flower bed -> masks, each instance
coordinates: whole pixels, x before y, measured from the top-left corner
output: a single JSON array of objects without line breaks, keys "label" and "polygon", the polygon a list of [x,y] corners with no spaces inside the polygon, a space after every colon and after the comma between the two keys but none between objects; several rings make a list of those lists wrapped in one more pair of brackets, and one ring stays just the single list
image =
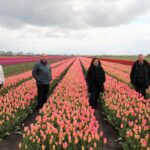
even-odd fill
[{"label": "flower bed", "polygon": [[[17,56],[19,57],[15,56],[11,56],[13,57],[0,57],[0,64],[5,65],[20,64],[21,63],[34,62],[39,60],[40,58],[40,56]],[[68,57],[60,56],[48,56],[48,57],[49,60],[53,60],[66,58]]]},{"label": "flower bed", "polygon": [[[0,96],[0,102],[1,100],[0,107],[0,137],[2,138],[5,134],[5,133],[13,128],[14,128],[15,125],[21,123],[21,121],[23,121],[32,110],[34,105],[36,104],[36,101],[35,101],[37,93],[35,80],[33,79],[28,81],[27,81],[15,88],[10,89],[8,93],[6,95],[2,96]],[[59,77],[69,66],[73,61],[73,59],[69,61],[60,66],[53,69],[52,70],[52,76],[53,78],[51,86],[53,86],[53,83],[55,83],[59,81]]]},{"label": "flower bed", "polygon": [[[25,81],[26,81],[32,78],[32,71],[29,71],[16,75],[11,76],[6,78],[5,81],[4,85],[0,90],[1,93],[5,92],[6,93],[9,89],[10,88],[17,85],[17,84],[22,83]],[[51,64],[51,67],[52,69],[60,65],[61,65],[66,62],[72,60],[70,59],[61,61]]]},{"label": "flower bed", "polygon": [[[51,96],[48,101],[41,110],[39,115],[36,119],[36,122],[29,127],[24,128],[23,140],[23,144],[19,144],[21,149],[28,149],[32,150],[36,149],[40,149],[44,150],[49,149],[56,150],[60,149],[77,150],[79,149],[86,150],[100,149],[99,145],[103,143],[102,142],[103,138],[98,134],[99,125],[94,115],[94,111],[89,105],[87,95],[87,89],[86,84],[82,70],[79,60],[76,60],[65,76],[61,82],[56,88]],[[106,140],[104,137],[104,143]]]},{"label": "flower bed", "polygon": [[[116,129],[118,129],[119,132],[123,142],[122,144],[125,150],[129,149],[134,150],[149,150],[150,148],[150,99],[144,101],[143,96],[139,98],[139,94],[134,90],[130,88],[127,84],[120,82],[117,80],[107,75],[107,79],[105,85],[105,92],[103,96],[103,106],[109,121],[109,122],[113,124]],[[87,69],[88,64],[89,60],[83,58],[81,59],[83,66]]]}]

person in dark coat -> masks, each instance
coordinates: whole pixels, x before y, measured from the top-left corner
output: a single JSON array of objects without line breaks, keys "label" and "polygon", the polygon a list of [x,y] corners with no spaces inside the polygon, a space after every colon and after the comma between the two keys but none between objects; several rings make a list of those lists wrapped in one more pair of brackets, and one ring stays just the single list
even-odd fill
[{"label": "person in dark coat", "polygon": [[100,92],[104,92],[104,83],[106,79],[105,78],[105,73],[101,65],[101,63],[99,59],[98,58],[94,58],[92,61],[90,66],[87,72],[87,76],[86,79],[88,87],[89,99],[89,104],[94,108],[96,108],[98,104],[98,101],[97,100],[99,97]]},{"label": "person in dark coat", "polygon": [[38,109],[42,108],[44,103],[47,101],[49,90],[50,85],[50,81],[52,80],[51,68],[47,61],[47,56],[46,54],[42,54],[41,56],[41,60],[34,65],[32,72],[32,74],[36,81],[37,89],[37,109]]},{"label": "person in dark coat", "polygon": [[144,57],[141,53],[138,57],[138,60],[133,64],[130,75],[131,83],[134,87],[135,86],[136,91],[144,96],[145,100],[147,98],[146,95],[146,89],[149,87],[150,83],[150,67],[149,63],[145,60],[144,61]]}]

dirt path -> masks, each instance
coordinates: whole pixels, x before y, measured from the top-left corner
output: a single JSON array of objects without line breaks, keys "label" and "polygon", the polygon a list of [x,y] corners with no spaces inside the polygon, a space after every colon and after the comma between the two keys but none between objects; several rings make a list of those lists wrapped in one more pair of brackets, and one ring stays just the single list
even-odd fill
[{"label": "dirt path", "polygon": [[[12,132],[14,133],[10,133],[12,134],[4,138],[4,140],[0,142],[0,150],[19,150],[19,143],[23,142],[22,141],[22,135],[15,132]],[[24,126],[28,126],[32,123],[34,123],[35,119],[38,114],[38,110],[34,110],[32,114],[29,115],[26,119],[24,123]],[[23,131],[23,127],[22,127],[19,132],[20,133]]]},{"label": "dirt path", "polygon": [[117,130],[108,122],[105,115],[101,104],[99,104],[99,106],[95,111],[95,115],[100,125],[100,131],[101,129],[104,133],[104,137],[108,138],[107,139],[107,144],[106,144],[102,146],[102,150],[123,150],[122,146],[120,144],[117,140],[119,137]]}]

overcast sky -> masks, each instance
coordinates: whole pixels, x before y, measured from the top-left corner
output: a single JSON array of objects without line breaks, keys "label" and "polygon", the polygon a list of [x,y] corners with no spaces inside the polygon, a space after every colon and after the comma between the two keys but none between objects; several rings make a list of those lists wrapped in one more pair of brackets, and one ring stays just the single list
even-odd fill
[{"label": "overcast sky", "polygon": [[150,0],[12,0],[0,0],[0,50],[8,50],[30,52],[38,53],[61,54],[112,54],[116,55],[133,54],[143,53],[146,54],[150,53]]}]

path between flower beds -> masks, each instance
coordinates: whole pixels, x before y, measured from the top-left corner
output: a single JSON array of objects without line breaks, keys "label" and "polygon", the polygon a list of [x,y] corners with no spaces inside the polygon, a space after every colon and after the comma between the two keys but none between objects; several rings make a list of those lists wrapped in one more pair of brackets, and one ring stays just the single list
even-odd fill
[{"label": "path between flower beds", "polygon": [[[12,134],[7,137],[1,142],[0,143],[0,150],[19,150],[18,144],[19,146],[19,144],[22,140],[22,134],[18,134],[22,132],[20,131],[23,131],[23,127],[24,129],[23,125],[21,129],[17,134],[17,131],[12,133]],[[28,126],[35,121],[36,116],[38,115],[38,111],[36,110],[34,110],[32,114],[30,114],[24,123],[24,126]]]},{"label": "path between flower beds", "polygon": [[122,146],[121,145],[118,140],[119,136],[117,131],[107,120],[105,115],[103,111],[102,105],[101,103],[97,109],[96,108],[95,115],[96,117],[99,122],[100,126],[100,128],[104,133],[104,135],[107,139],[107,144],[103,145],[103,150],[123,150]]}]

